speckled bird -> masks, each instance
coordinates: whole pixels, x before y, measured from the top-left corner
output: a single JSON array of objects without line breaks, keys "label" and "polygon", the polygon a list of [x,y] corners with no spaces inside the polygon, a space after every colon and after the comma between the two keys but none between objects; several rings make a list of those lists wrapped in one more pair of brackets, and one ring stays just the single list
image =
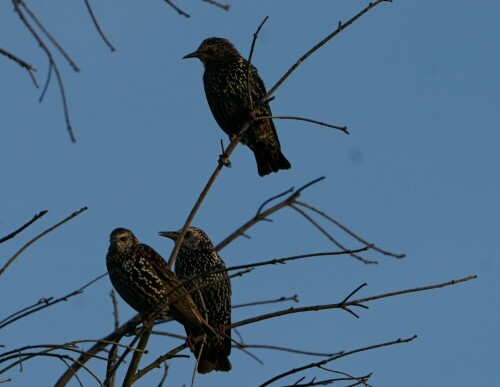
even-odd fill
[{"label": "speckled bird", "polygon": [[[248,61],[242,57],[230,41],[222,38],[213,37],[204,40],[196,51],[183,58],[198,58],[204,65],[203,83],[208,104],[217,123],[231,140],[236,136],[250,116],[251,106],[255,107],[267,94],[265,86],[256,69],[252,64],[248,70]],[[253,122],[242,137],[241,142],[246,145],[253,151],[256,161],[259,175],[264,176],[277,171],[291,168],[291,164],[282,153],[277,133],[272,118]],[[255,118],[272,116],[270,105],[266,102],[257,110]],[[248,98],[248,87],[250,91],[252,106]]]},{"label": "speckled bird", "polygon": [[124,228],[118,228],[111,232],[109,249],[106,258],[107,268],[111,282],[118,293],[131,307],[146,317],[153,313],[157,313],[160,318],[170,316],[178,321],[196,337],[204,333],[208,334],[213,337],[217,335],[202,316],[188,292],[181,284],[179,280],[171,270],[166,262],[154,249],[147,245],[141,244],[134,234],[129,230]]},{"label": "speckled bird", "polygon": [[[186,289],[190,290],[195,303],[202,314],[213,328],[220,332],[224,332],[225,327],[231,323],[231,286],[229,277],[226,271],[223,272],[201,276],[185,284]],[[221,269],[225,269],[225,264],[216,251],[211,241],[203,231],[194,227],[189,227],[187,231],[176,258],[174,271],[179,278],[186,279],[207,272]],[[208,338],[206,345],[202,352],[198,367],[198,372],[205,373],[212,371],[228,371],[232,368],[229,359],[231,349],[231,331],[226,329],[224,338]],[[171,232],[159,232],[161,236],[167,237],[175,241],[178,237],[181,230]]]}]

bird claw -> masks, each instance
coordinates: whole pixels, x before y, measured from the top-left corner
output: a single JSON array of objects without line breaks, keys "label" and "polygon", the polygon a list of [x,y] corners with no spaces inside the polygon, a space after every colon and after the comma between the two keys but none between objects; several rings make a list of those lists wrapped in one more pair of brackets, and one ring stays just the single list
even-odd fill
[{"label": "bird claw", "polygon": [[224,166],[229,168],[233,166],[232,165],[228,155],[224,152],[223,154],[219,155],[219,163]]}]

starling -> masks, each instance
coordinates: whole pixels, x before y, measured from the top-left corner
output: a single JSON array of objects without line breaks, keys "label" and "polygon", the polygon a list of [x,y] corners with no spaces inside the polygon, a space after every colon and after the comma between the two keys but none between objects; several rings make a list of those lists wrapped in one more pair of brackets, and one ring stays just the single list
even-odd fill
[{"label": "starling", "polygon": [[[237,135],[245,123],[250,118],[251,106],[248,96],[248,87],[250,90],[253,107],[260,103],[267,93],[263,82],[256,69],[252,64],[248,70],[248,61],[241,56],[232,43],[225,39],[213,37],[204,40],[196,51],[183,58],[199,58],[205,67],[203,78],[205,92],[208,103],[214,117],[218,124],[231,140]],[[282,153],[277,133],[272,119],[253,121],[240,141],[253,151],[256,160],[259,175],[264,176],[282,169],[288,169],[292,166]],[[260,106],[255,115],[255,118],[272,116],[270,105],[266,102]]]},{"label": "starling", "polygon": [[[231,324],[231,286],[229,277],[226,271],[205,275],[199,275],[203,273],[226,268],[223,261],[218,255],[211,241],[203,231],[194,227],[189,227],[186,233],[176,258],[174,271],[179,278],[186,279],[198,276],[184,286],[189,290],[198,309],[214,329],[220,332],[225,332],[225,338],[208,338],[201,355],[198,367],[198,373],[207,373],[213,370],[220,371],[228,371],[232,368],[228,357],[231,351],[231,332],[225,328]],[[167,237],[175,241],[179,235],[181,230],[174,232],[159,232],[161,236]]]},{"label": "starling", "polygon": [[169,316],[182,323],[195,337],[207,332],[210,336],[216,336],[215,332],[201,315],[189,294],[161,256],[152,248],[147,245],[140,243],[136,237],[129,229],[117,228],[110,234],[110,244],[106,259],[107,268],[111,282],[118,293],[129,305],[145,317],[155,312],[162,318]]}]

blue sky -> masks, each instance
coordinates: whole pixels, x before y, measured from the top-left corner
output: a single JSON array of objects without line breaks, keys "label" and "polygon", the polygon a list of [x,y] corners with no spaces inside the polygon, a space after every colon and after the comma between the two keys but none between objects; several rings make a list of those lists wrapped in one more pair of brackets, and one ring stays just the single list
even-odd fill
[{"label": "blue sky", "polygon": [[[312,351],[339,352],[418,334],[415,342],[354,355],[330,364],[330,368],[359,376],[372,372],[372,386],[493,386],[497,379],[493,371],[498,365],[500,272],[496,244],[499,239],[500,143],[499,2],[445,1],[398,1],[379,5],[302,64],[275,95],[272,107],[274,115],[299,115],[349,127],[351,135],[296,121],[276,121],[283,152],[292,164],[292,169],[260,179],[250,150],[239,146],[231,157],[233,168],[223,170],[194,221],[217,243],[253,215],[263,201],[293,186],[298,187],[322,175],[327,179],[304,192],[302,199],[331,215],[371,242],[390,250],[408,254],[403,261],[368,253],[365,257],[379,260],[379,265],[365,265],[348,257],[323,257],[260,269],[233,281],[233,304],[298,294],[300,302],[234,310],[233,321],[283,308],[338,302],[365,281],[360,297],[442,282],[476,274],[478,279],[461,285],[371,302],[358,319],[338,310],[287,316],[239,329],[246,343],[282,345]],[[43,103],[26,72],[4,57],[0,61],[2,80],[0,151],[2,188],[0,192],[0,236],[6,235],[45,208],[50,212],[27,231],[1,246],[1,265],[32,237],[84,205],[90,210],[28,248],[0,278],[2,318],[44,297],[65,295],[104,272],[109,233],[116,227],[130,227],[139,238],[168,258],[173,243],[158,236],[156,231],[180,228],[217,162],[221,140],[228,141],[210,114],[202,86],[202,64],[195,60],[181,60],[209,36],[227,37],[247,57],[254,32],[265,16],[269,16],[256,45],[253,60],[268,88],[309,48],[368,4],[360,1],[300,1],[232,2],[229,13],[202,2],[178,2],[192,17],[182,18],[160,0],[153,2],[93,2],[94,12],[117,51],[112,54],[99,38],[82,3],[49,2],[28,4],[82,69],[76,75],[59,54],[54,54],[63,77],[77,144],[71,143],[65,129],[60,97],[54,78]],[[76,339],[101,338],[112,330],[111,284],[106,277],[79,296],[2,329],[0,341],[6,351],[30,344],[62,343]],[[291,209],[285,209],[249,231],[250,239],[240,238],[220,253],[229,266],[304,253],[337,250],[328,240]],[[231,373],[197,376],[197,386],[258,385],[278,373],[322,359],[272,351],[254,350],[264,365],[234,349]],[[0,4],[0,46],[36,66],[38,82],[44,83],[48,61],[12,10],[11,2]],[[52,359],[32,360],[0,377],[12,377],[12,385],[51,385],[66,370],[63,363]],[[189,384],[194,359],[177,359],[170,363],[169,384]],[[171,338],[153,337],[143,365],[181,343]],[[301,376],[329,379],[332,375],[316,370],[288,378],[275,385],[292,384]],[[320,223],[350,248],[360,245],[326,222]],[[127,321],[135,312],[120,300],[120,321]],[[153,372],[138,385],[157,385],[162,372]],[[103,363],[95,360],[88,365],[102,376]],[[85,386],[96,382],[80,371]],[[180,333],[183,329],[173,322],[168,328]]]}]

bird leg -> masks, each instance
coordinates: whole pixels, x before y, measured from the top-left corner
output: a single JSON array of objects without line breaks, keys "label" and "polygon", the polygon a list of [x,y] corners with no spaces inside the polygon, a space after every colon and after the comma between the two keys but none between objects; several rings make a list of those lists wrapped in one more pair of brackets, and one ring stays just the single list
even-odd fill
[{"label": "bird leg", "polygon": [[[226,152],[226,151],[224,147],[223,141],[221,138],[221,144],[222,154],[219,155],[219,163],[224,166],[229,168],[233,165],[231,165],[231,161],[229,160],[229,156]],[[234,135],[230,135],[230,140],[232,141],[236,136]]]}]

